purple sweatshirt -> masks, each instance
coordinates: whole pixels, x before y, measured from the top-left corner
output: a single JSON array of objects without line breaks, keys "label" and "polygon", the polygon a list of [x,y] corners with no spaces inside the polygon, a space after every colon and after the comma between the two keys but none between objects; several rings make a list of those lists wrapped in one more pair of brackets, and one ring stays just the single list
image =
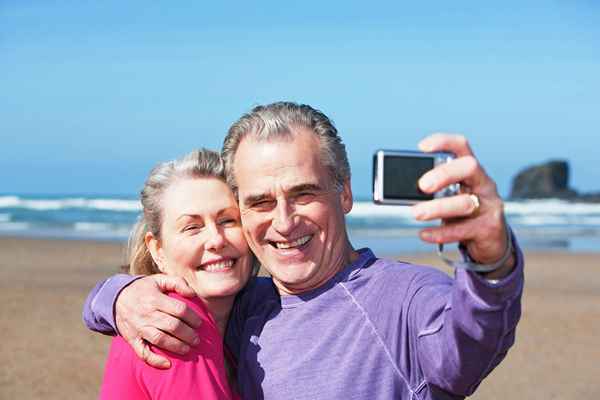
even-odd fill
[{"label": "purple sweatshirt", "polygon": [[[520,316],[520,301],[523,285],[523,256],[517,248],[517,266],[509,276],[493,284],[475,273],[457,269],[454,280],[434,268],[375,258],[370,250],[362,249],[358,260],[341,271],[323,286],[298,296],[279,296],[269,278],[258,278],[252,281],[241,295],[233,310],[228,329],[227,343],[239,356],[239,384],[244,399],[456,399],[471,394],[480,383],[503,358],[514,341],[516,326]],[[114,331],[113,302],[117,294],[127,283],[119,277],[114,277],[95,288],[86,301],[83,318],[91,329],[107,333]]]}]

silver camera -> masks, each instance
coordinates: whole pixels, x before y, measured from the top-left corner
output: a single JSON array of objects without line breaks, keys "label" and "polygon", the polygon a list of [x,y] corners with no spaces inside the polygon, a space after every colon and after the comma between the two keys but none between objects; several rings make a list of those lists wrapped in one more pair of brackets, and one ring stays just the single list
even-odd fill
[{"label": "silver camera", "polygon": [[431,200],[435,198],[451,196],[459,193],[460,187],[459,183],[450,185],[442,190],[433,194],[425,193],[418,188],[418,180],[427,172],[437,166],[451,161],[455,158],[454,154],[447,152],[426,153],[414,151],[378,150],[373,157],[373,201],[377,204],[404,205],[411,205],[421,201]]}]

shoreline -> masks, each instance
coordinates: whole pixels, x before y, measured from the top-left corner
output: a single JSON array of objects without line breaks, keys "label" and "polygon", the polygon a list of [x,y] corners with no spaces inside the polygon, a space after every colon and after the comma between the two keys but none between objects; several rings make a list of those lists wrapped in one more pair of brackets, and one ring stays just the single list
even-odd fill
[{"label": "shoreline", "polygon": [[[2,353],[7,360],[0,372],[0,398],[39,399],[60,399],[67,395],[76,399],[97,398],[110,337],[88,332],[81,319],[82,305],[89,291],[97,281],[117,272],[125,259],[125,244],[121,242],[0,237],[0,328],[3,332]],[[526,280],[522,318],[517,330],[516,343],[505,360],[482,384],[472,399],[516,398],[521,399],[561,399],[600,398],[600,383],[596,380],[600,373],[600,347],[596,344],[600,333],[600,255],[596,253],[573,253],[562,251],[526,251]],[[416,263],[432,265],[451,272],[434,253],[397,252],[394,258]]]}]

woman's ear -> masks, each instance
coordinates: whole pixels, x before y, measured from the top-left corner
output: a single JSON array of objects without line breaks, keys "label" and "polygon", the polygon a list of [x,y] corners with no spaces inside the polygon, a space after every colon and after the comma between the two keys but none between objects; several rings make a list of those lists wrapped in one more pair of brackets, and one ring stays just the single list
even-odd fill
[{"label": "woman's ear", "polygon": [[155,235],[151,232],[147,232],[144,238],[146,246],[150,253],[155,263],[159,269],[162,273],[166,273],[166,264],[163,253],[162,244],[159,238],[155,237]]},{"label": "woman's ear", "polygon": [[353,196],[350,182],[348,179],[344,184],[342,190],[340,194],[340,200],[344,214],[347,214],[352,210],[353,206]]}]

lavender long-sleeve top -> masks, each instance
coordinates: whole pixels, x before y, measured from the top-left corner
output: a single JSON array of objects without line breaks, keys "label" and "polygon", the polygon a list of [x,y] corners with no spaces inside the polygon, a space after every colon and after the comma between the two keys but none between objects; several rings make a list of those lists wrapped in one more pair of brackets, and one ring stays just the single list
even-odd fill
[{"label": "lavender long-sleeve top", "polygon": [[[341,271],[323,286],[299,296],[279,296],[269,278],[259,278],[250,283],[234,307],[227,336],[228,345],[239,355],[239,384],[244,399],[457,399],[473,393],[480,383],[503,358],[515,339],[515,330],[521,311],[520,301],[523,287],[523,256],[517,247],[517,266],[508,277],[493,283],[472,272],[457,270],[454,279],[433,268],[376,258],[369,249],[361,250],[359,259]],[[90,295],[84,310],[84,318],[89,328],[102,332],[114,332],[114,324],[112,301],[128,280],[114,276],[109,282],[99,284]]]}]

